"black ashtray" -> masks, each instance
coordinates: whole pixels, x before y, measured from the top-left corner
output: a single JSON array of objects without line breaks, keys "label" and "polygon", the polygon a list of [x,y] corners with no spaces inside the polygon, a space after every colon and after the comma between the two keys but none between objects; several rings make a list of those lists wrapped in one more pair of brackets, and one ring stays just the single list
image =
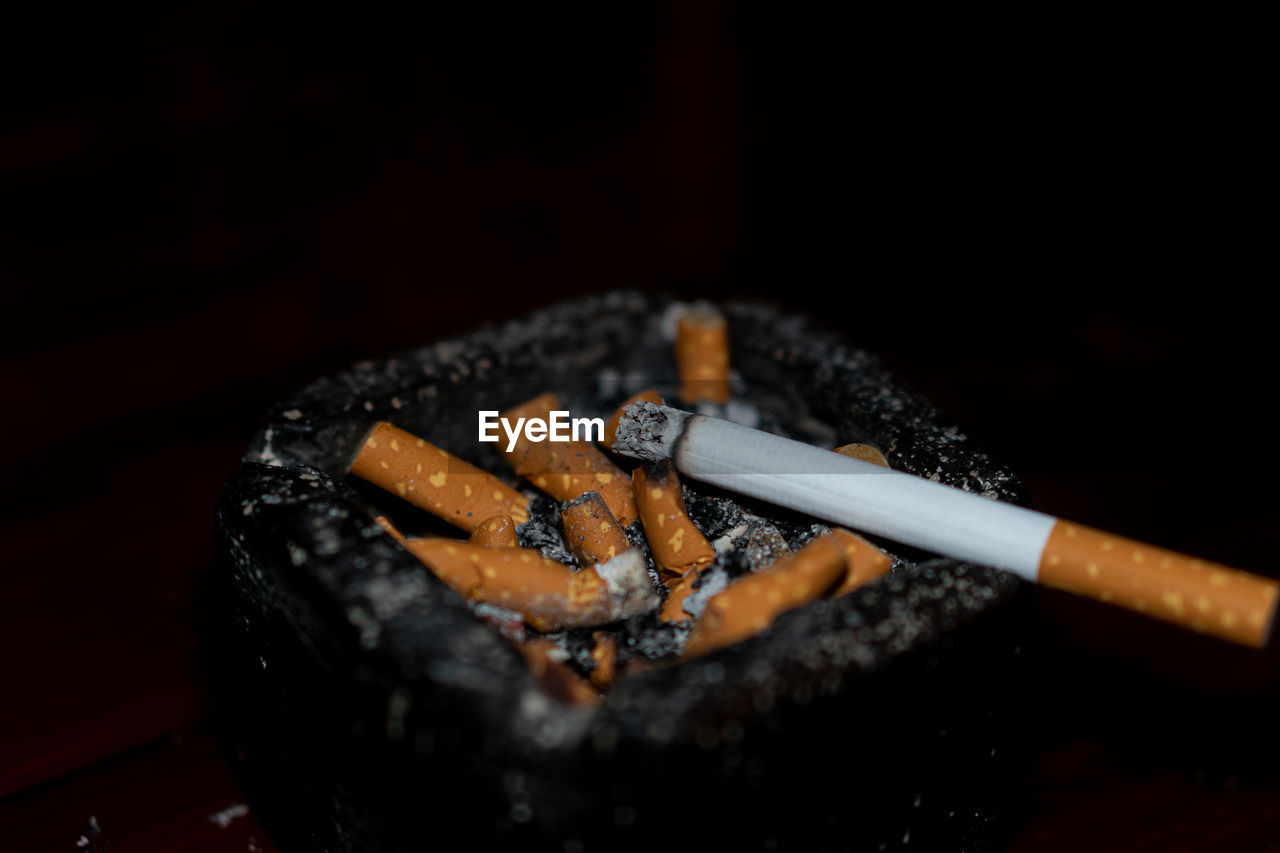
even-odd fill
[{"label": "black ashtray", "polygon": [[[418,850],[463,838],[471,849],[572,850],[678,850],[709,843],[725,849],[999,849],[1018,750],[1004,699],[1021,666],[1019,581],[993,570],[887,546],[902,558],[890,574],[843,598],[821,601],[786,614],[762,635],[705,657],[622,677],[596,709],[562,705],[540,690],[517,650],[373,522],[384,513],[406,529],[431,531],[434,520],[390,496],[345,478],[345,467],[370,424],[386,419],[505,479],[511,476],[499,452],[476,441],[476,410],[505,408],[552,389],[575,415],[603,416],[642,387],[675,388],[675,364],[662,328],[670,299],[622,291],[584,299],[313,383],[273,410],[217,504],[220,716],[241,783],[283,850]],[[876,359],[811,323],[760,304],[725,304],[740,399],[763,427],[828,446],[861,440],[883,449],[893,467],[1008,501],[1026,502],[1019,482],[924,400],[891,377]],[[803,531],[809,521],[758,505],[784,531]],[[696,495],[730,499],[688,482]]]}]

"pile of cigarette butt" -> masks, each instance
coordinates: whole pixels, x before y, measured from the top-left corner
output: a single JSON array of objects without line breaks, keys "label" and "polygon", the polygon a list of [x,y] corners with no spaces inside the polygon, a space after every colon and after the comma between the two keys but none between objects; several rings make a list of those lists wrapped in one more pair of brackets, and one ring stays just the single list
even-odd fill
[{"label": "pile of cigarette butt", "polygon": [[[348,472],[461,529],[468,538],[406,536],[384,517],[377,518],[383,529],[471,605],[476,615],[516,645],[543,689],[556,700],[575,705],[596,703],[616,680],[631,671],[678,664],[765,632],[781,614],[820,598],[842,596],[889,572],[893,558],[852,531],[811,523],[765,519],[724,497],[702,494],[683,483],[669,460],[628,469],[632,462],[607,452],[624,407],[638,400],[663,403],[657,389],[646,390],[626,401],[606,424],[600,446],[586,441],[534,441],[523,435],[498,446],[519,482],[519,488],[384,420],[369,431]],[[675,321],[675,359],[679,374],[679,402],[689,406],[732,404],[727,320],[713,306],[685,306]],[[549,391],[501,414],[504,419],[543,418],[563,409],[556,394]],[[869,445],[846,445],[837,451],[885,466],[884,455]]]}]

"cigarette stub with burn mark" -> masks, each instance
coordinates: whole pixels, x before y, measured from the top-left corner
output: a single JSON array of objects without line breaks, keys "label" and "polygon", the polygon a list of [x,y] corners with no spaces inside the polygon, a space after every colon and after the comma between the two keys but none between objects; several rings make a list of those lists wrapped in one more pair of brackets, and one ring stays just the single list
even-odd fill
[{"label": "cigarette stub with burn mark", "polygon": [[724,316],[711,305],[698,304],[686,308],[678,318],[675,349],[676,362],[680,378],[680,395],[688,404],[706,400],[715,403],[727,403],[730,398],[728,326]]},{"label": "cigarette stub with burn mark", "polygon": [[547,638],[537,638],[517,645],[531,673],[545,692],[564,703],[576,705],[588,705],[598,703],[602,697],[589,680],[582,678],[564,663],[565,653]]},{"label": "cigarette stub with burn mark", "polygon": [[518,524],[527,520],[528,499],[495,477],[412,434],[385,422],[378,422],[367,436],[349,470],[353,474],[469,532],[487,519],[505,514]]},{"label": "cigarette stub with burn mark", "polygon": [[715,556],[715,550],[688,517],[681,486],[674,466],[668,460],[636,469],[632,476],[636,504],[653,557],[664,580],[668,581],[682,576],[695,567],[711,562]]},{"label": "cigarette stub with burn mark", "polygon": [[831,593],[832,597],[843,596],[888,573],[892,563],[891,558],[870,542],[848,530],[837,528],[832,533],[844,552],[846,569],[844,577],[838,586]]},{"label": "cigarette stub with burn mark", "polygon": [[573,627],[592,627],[624,619],[657,608],[658,598],[651,585],[645,561],[634,548],[612,560],[574,572],[568,566],[542,556],[537,550],[521,548],[495,548],[447,538],[408,538],[401,543],[454,591],[472,600],[491,603],[522,614],[528,624],[543,632]]},{"label": "cigarette stub with burn mark", "polygon": [[766,569],[735,581],[712,598],[691,632],[683,652],[685,658],[695,657],[744,640],[768,628],[781,613],[815,600],[839,583],[846,571],[846,541],[834,532],[815,539],[798,552],[782,558]]},{"label": "cigarette stub with burn mark", "polygon": [[648,462],[670,457],[682,473],[699,480],[864,531],[955,558],[1008,570],[1030,581],[1056,586],[1227,640],[1255,647],[1264,645],[1275,617],[1278,582],[1127,540],[901,472],[715,418],[640,402],[632,405],[619,423],[613,450]]},{"label": "cigarette stub with burn mark", "polygon": [[[628,526],[636,517],[629,476],[592,445],[581,441],[533,441],[526,433],[520,433],[513,441],[506,457],[516,474],[529,480],[534,486],[561,501],[570,501],[589,491],[598,491],[619,523]],[[560,404],[555,394],[545,394],[502,414],[502,418],[512,423],[531,418],[547,419],[552,411],[560,411]]]}]

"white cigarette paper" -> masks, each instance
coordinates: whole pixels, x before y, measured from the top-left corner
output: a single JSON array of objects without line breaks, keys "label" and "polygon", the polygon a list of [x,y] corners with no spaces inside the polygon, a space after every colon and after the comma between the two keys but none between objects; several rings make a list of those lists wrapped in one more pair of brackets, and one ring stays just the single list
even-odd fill
[{"label": "white cigarette paper", "polygon": [[1034,582],[1041,553],[1056,519],[1052,517],[802,443],[721,420],[648,403],[629,406],[619,426],[613,450],[647,460],[670,456],[682,473],[699,480],[850,527],[957,558],[1005,569]]}]

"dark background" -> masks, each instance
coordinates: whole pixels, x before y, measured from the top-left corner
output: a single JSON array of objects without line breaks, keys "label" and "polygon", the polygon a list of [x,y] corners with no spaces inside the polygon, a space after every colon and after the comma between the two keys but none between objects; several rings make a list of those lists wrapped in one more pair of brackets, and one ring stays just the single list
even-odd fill
[{"label": "dark background", "polygon": [[[690,296],[762,298],[814,314],[885,359],[1021,472],[1040,509],[1271,576],[1280,509],[1272,484],[1274,355],[1273,101],[1248,19],[1159,17],[841,16],[758,5],[664,2],[655,5],[434,9],[380,2],[342,10],[226,3],[30,10],[0,26],[4,96],[0,133],[0,285],[4,293],[0,367],[4,393],[0,619],[0,847],[68,849],[96,815],[113,849],[268,847],[251,815],[220,828],[207,817],[240,797],[211,742],[198,632],[215,494],[268,406],[311,378],[580,294],[616,287],[659,288]],[[1253,850],[1280,843],[1280,785],[1272,727],[1280,681],[1275,653],[1252,654],[1046,591],[1033,597],[1042,674],[1010,692],[1042,724],[1031,750],[1016,849]]]}]

